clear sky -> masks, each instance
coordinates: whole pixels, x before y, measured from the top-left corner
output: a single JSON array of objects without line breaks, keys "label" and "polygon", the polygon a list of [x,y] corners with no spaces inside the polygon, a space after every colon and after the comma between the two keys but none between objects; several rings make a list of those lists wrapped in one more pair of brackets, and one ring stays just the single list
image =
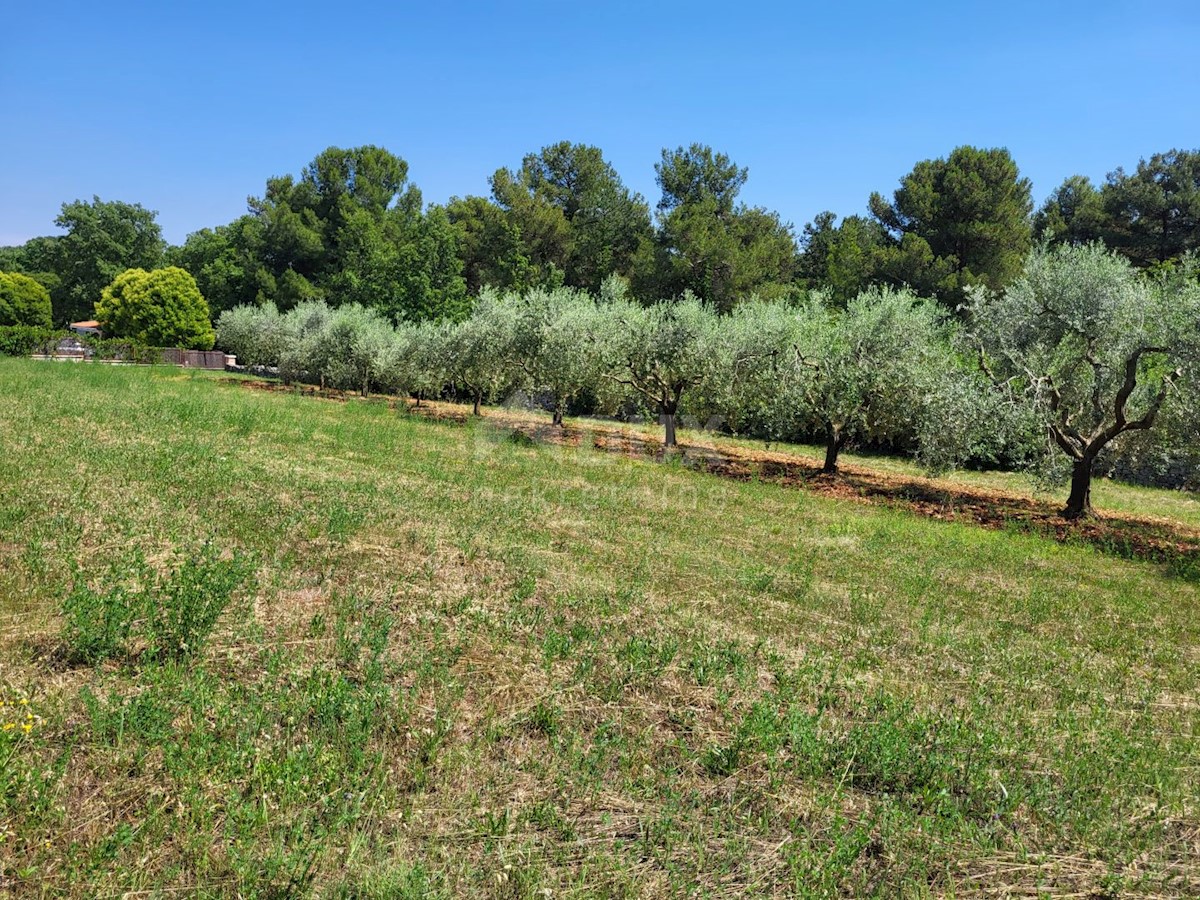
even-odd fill
[{"label": "clear sky", "polygon": [[628,3],[286,3],[9,2],[0,15],[5,35],[0,52],[0,245],[58,231],[52,223],[64,201],[90,197],[137,202],[157,211],[168,241],[234,219],[269,176],[296,173],[326,146],[381,145],[406,159],[427,203],[488,191],[487,177],[499,166],[517,166],[524,154],[561,139],[598,145],[629,186],[657,203],[653,166],[664,146],[706,142],[750,169],[743,200],[777,210],[798,229],[822,209],[861,214],[872,189],[889,193],[918,160],[944,155],[959,144],[1008,147],[1040,200],[1069,174],[1104,175],[1160,150],[1200,147],[1200,2],[1060,2]]}]

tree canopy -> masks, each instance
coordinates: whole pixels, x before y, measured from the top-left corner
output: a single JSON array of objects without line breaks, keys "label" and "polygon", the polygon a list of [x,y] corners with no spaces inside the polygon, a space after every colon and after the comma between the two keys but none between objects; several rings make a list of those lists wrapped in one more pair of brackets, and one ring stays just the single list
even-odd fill
[{"label": "tree canopy", "polygon": [[153,269],[161,264],[165,246],[155,213],[138,204],[102,200],[96,195],[90,203],[79,200],[65,204],[54,222],[68,233],[41,248],[45,258],[42,263],[59,277],[59,286],[51,292],[55,318],[59,323],[89,318],[104,289],[121,273],[132,268]]},{"label": "tree canopy", "polygon": [[1040,461],[1051,477],[1069,467],[1073,486],[1063,515],[1077,517],[1089,515],[1091,478],[1098,456],[1128,433],[1152,429],[1165,405],[1183,401],[1200,389],[1200,287],[1190,271],[1165,274],[1152,281],[1140,276],[1126,259],[1097,243],[1035,250],[1028,259],[1022,277],[1001,293],[978,289],[969,297],[969,322],[985,368],[999,392],[1024,408],[1045,436]]},{"label": "tree canopy", "polygon": [[246,303],[273,301],[285,310],[314,299],[373,307],[394,321],[462,317],[468,304],[458,245],[459,235],[442,207],[423,208],[420,191],[407,181],[407,162],[379,147],[365,146],[349,149],[330,147],[305,166],[299,178],[290,175],[268,179],[264,196],[249,199],[249,213],[228,226],[192,233],[183,247],[172,252],[172,259],[194,271],[219,312]]},{"label": "tree canopy", "polygon": [[562,141],[525,156],[519,169],[499,169],[490,177],[493,197],[523,241],[529,263],[535,270],[533,284],[554,284],[557,271],[566,285],[596,292],[604,278],[611,274],[629,275],[641,244],[649,239],[651,226],[647,203],[640,195],[630,192],[598,147]]},{"label": "tree canopy", "polygon": [[1067,178],[1040,209],[1035,224],[1039,234],[1054,242],[1081,243],[1099,239],[1140,267],[1156,266],[1180,259],[1186,254],[1200,249],[1200,151],[1170,150],[1139,161],[1134,173],[1126,173],[1121,167],[1110,173],[1098,191],[1087,178],[1078,175]]},{"label": "tree canopy", "polygon": [[1030,180],[1022,177],[1007,149],[982,149],[964,146],[954,149],[947,158],[921,161],[902,180],[891,201],[874,192],[869,201],[872,214],[892,238],[880,254],[879,269],[885,279],[896,285],[906,284],[923,296],[937,296],[952,307],[962,300],[969,285],[981,284],[994,289],[1002,287],[1018,275],[1031,243],[1030,215],[1032,208]]},{"label": "tree canopy", "polygon": [[155,270],[131,269],[124,272],[102,291],[101,297],[95,306],[96,317],[108,337],[129,338],[148,346],[208,350],[214,346],[215,333],[210,321],[209,309],[194,280],[187,271],[176,266]]},{"label": "tree canopy", "polygon": [[690,295],[674,302],[664,301],[645,307],[626,302],[612,303],[605,309],[611,325],[607,332],[611,337],[607,377],[627,388],[659,415],[664,428],[666,448],[676,446],[677,415],[687,393],[701,389],[705,381],[722,370],[717,317],[711,307]]},{"label": "tree canopy", "polygon": [[0,326],[18,325],[48,327],[52,324],[52,312],[50,295],[44,286],[28,276],[18,273],[7,273],[0,270]]},{"label": "tree canopy", "polygon": [[725,155],[705,145],[694,144],[687,148],[664,149],[655,170],[663,194],[658,206],[658,231],[653,256],[644,256],[637,283],[643,294],[660,297],[679,297],[689,290],[723,312],[753,293],[776,293],[793,280],[797,262],[797,249],[792,227],[769,210],[736,203],[738,195],[748,176],[748,169],[738,167]]}]

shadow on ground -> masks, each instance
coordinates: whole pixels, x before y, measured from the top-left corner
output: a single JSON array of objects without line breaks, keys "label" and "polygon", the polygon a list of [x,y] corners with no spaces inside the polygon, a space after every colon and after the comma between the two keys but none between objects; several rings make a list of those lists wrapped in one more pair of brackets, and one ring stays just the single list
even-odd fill
[{"label": "shadow on ground", "polygon": [[[936,520],[975,524],[985,528],[1038,534],[1069,544],[1090,546],[1110,556],[1161,563],[1172,576],[1200,582],[1200,531],[1165,520],[1100,511],[1095,517],[1081,521],[1062,518],[1057,504],[1002,491],[886,473],[858,465],[843,465],[838,475],[823,474],[817,461],[780,452],[714,446],[702,443],[684,443],[670,453],[689,467],[734,480],[769,482],[830,497],[903,509]],[[483,418],[494,428],[507,430],[533,443],[577,445],[588,441],[596,449],[649,460],[662,460],[668,454],[660,440],[630,433],[612,422],[589,421],[584,425],[569,423],[560,428],[519,409],[487,409]],[[455,404],[425,401],[419,406],[394,396],[376,400],[436,420],[464,423],[470,418],[469,409]],[[356,394],[274,382],[235,381],[252,389],[300,394],[341,401],[360,399]]]}]

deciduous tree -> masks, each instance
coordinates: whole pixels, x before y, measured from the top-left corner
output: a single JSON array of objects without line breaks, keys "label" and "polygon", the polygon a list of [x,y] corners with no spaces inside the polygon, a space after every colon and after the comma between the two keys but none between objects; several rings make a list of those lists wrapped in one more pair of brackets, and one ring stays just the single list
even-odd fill
[{"label": "deciduous tree", "polygon": [[137,204],[102,200],[97,196],[89,203],[79,200],[65,204],[55,222],[68,233],[46,247],[48,257],[42,265],[57,274],[60,280],[58,289],[52,293],[55,318],[61,321],[89,318],[102,292],[119,275],[129,269],[154,269],[161,264],[165,246],[155,213]]}]

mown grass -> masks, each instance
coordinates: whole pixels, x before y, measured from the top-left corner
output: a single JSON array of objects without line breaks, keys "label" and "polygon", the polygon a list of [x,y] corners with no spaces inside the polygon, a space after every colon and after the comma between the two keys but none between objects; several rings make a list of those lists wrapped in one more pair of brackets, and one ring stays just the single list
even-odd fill
[{"label": "mown grass", "polygon": [[[952,490],[957,487],[979,488],[1047,502],[1059,506],[1065,505],[1068,486],[1044,485],[1027,473],[1014,471],[997,471],[959,470],[932,478],[913,460],[901,457],[859,452],[852,449],[839,454],[839,465],[852,468],[860,467],[882,474],[925,481],[932,485]],[[1190,491],[1154,489],[1098,477],[1093,484],[1093,502],[1100,512],[1151,517],[1172,521],[1189,528],[1200,528],[1200,496]],[[697,446],[709,446],[721,450],[773,451],[790,455],[807,462],[816,468],[823,464],[825,448],[821,446],[774,441],[769,442],[726,435],[715,430],[686,429],[683,440]],[[661,440],[661,427],[651,423],[621,425],[605,424],[653,441]]]},{"label": "mown grass", "polygon": [[[256,391],[182,371],[0,361],[0,698],[36,715],[34,728],[0,731],[0,890],[20,895],[393,896],[1192,896],[1200,892],[1198,585],[1155,566],[1040,537],[921,519],[910,514],[593,450],[532,443],[487,420],[459,426],[402,414],[382,402],[337,403]],[[149,595],[205,544],[253,568],[202,646],[167,655],[136,643],[91,663],[70,654],[63,604],[85,582],[88,597],[109,597],[131,553],[159,575],[142,579]]]}]

